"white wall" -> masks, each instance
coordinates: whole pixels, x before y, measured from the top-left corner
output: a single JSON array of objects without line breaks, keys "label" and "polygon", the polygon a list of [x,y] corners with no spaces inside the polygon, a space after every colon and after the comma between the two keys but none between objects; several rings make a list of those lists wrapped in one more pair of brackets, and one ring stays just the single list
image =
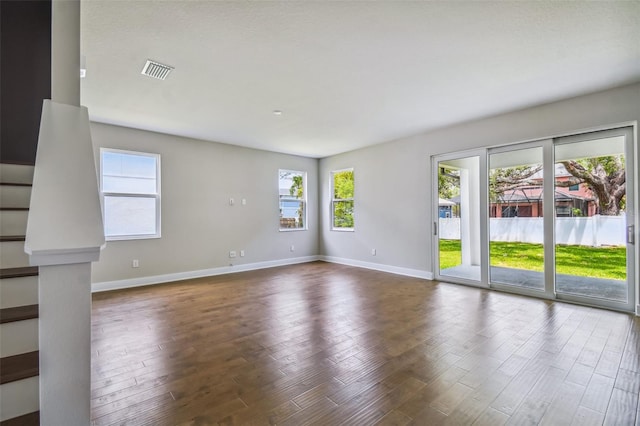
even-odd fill
[{"label": "white wall", "polygon": [[[292,259],[318,255],[317,185],[317,160],[301,157],[268,152],[97,123],[91,123],[91,130],[98,165],[99,147],[156,153],[161,154],[161,197],[162,239],[109,241],[98,262],[93,265],[92,282],[99,283],[227,267],[231,261],[238,267],[244,264]],[[278,168],[306,171],[308,182],[308,231],[279,232]],[[228,259],[229,250],[245,250],[247,256]],[[140,259],[140,268],[131,268],[132,259]],[[229,205],[230,197],[237,201],[233,207]],[[247,205],[243,207],[239,201],[246,197]],[[290,251],[290,245],[295,245],[295,252]]]},{"label": "white wall", "polygon": [[[92,127],[93,146],[161,153],[162,157],[162,238],[158,240],[120,241],[109,242],[93,271],[93,283],[225,267],[229,264],[228,251],[245,249],[248,256],[234,259],[236,264],[284,260],[320,254],[338,260],[342,259],[357,264],[429,275],[432,271],[431,230],[432,216],[430,159],[432,155],[577,133],[585,130],[640,120],[640,83],[453,126],[318,160],[273,153],[94,123]],[[309,232],[278,232],[277,173],[278,168],[308,171]],[[356,185],[355,232],[330,231],[330,171],[354,167]],[[249,199],[246,207],[228,205],[229,197]],[[131,268],[131,259],[140,259],[140,269]],[[296,246],[296,252],[288,251],[291,244]],[[377,255],[370,254],[375,247]]]},{"label": "white wall", "polygon": [[[640,83],[457,125],[322,159],[319,166],[321,207],[320,214],[321,227],[320,244],[322,255],[358,262],[368,262],[421,271],[432,272],[431,228],[432,221],[430,156],[440,154],[577,133],[600,126],[608,126],[640,120]],[[354,167],[355,179],[355,231],[351,233],[330,231],[330,170]],[[377,248],[377,256],[371,255],[371,248]]]}]

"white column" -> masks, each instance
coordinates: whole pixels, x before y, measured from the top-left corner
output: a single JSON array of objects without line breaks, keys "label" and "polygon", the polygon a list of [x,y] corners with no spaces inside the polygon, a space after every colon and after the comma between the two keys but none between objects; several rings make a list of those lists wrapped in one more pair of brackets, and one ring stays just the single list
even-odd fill
[{"label": "white column", "polygon": [[91,263],[66,265],[39,266],[39,296],[40,300],[39,313],[40,375],[40,416],[42,425],[90,425],[90,399],[91,293]]},{"label": "white column", "polygon": [[52,101],[59,103],[76,106],[80,106],[80,0],[52,0],[52,40],[51,63],[51,79]]},{"label": "white column", "polygon": [[479,158],[477,157],[471,157],[469,160],[469,183],[470,187],[469,208],[470,233],[469,237],[470,255],[470,261],[472,265],[481,265],[481,240],[480,211]]},{"label": "white column", "polygon": [[470,217],[472,213],[470,209],[470,185],[469,172],[468,168],[460,168],[460,235],[462,258],[462,265],[471,265],[472,254],[470,245],[471,225]]},{"label": "white column", "polygon": [[462,265],[480,265],[481,259],[481,246],[480,237],[481,233],[480,224],[480,198],[479,175],[479,164],[478,157],[472,157],[459,160],[460,167],[461,233],[461,239],[462,261]]}]

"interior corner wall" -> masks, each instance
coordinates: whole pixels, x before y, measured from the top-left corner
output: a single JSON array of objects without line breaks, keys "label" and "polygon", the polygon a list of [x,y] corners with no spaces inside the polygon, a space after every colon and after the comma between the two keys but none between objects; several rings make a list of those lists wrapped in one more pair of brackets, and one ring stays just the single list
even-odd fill
[{"label": "interior corner wall", "polygon": [[[100,147],[161,154],[161,239],[109,241],[101,254],[100,261],[93,264],[92,282],[100,283],[183,273],[227,267],[231,262],[237,267],[263,262],[286,261],[318,254],[317,159],[281,154],[97,123],[90,123],[98,171]],[[279,232],[278,172],[280,168],[307,172],[308,204],[308,230]],[[245,257],[228,258],[230,250],[245,251]],[[139,268],[132,268],[132,259],[139,259]],[[229,199],[234,198],[235,204],[231,207]],[[243,198],[247,200],[246,206],[240,203]],[[293,244],[295,252],[289,251]]]},{"label": "interior corner wall", "polygon": [[[640,121],[640,83],[626,86],[453,126],[321,159],[319,166],[320,185],[319,194],[322,205],[320,209],[320,254],[335,259],[342,259],[355,264],[366,262],[380,265],[380,269],[403,268],[414,271],[424,271],[426,276],[433,272],[431,242],[432,204],[432,186],[430,158],[434,155],[492,146],[542,139],[549,137],[577,133],[598,127]],[[332,231],[330,209],[331,192],[330,171],[354,167],[355,191],[355,232]],[[637,164],[640,164],[640,156],[636,145]],[[375,247],[377,255],[370,254]]]}]

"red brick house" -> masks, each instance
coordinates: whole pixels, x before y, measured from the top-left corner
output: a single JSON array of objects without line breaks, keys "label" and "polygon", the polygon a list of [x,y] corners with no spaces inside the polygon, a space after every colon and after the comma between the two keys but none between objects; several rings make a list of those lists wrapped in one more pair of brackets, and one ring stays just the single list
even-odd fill
[{"label": "red brick house", "polygon": [[[505,192],[499,196],[497,201],[490,203],[490,217],[543,217],[543,211],[542,194],[543,196],[542,175],[538,179],[535,174],[532,180],[540,185],[525,186]],[[597,199],[585,183],[570,186],[555,186],[555,208],[557,217],[572,217],[576,216],[587,217],[597,214]],[[566,182],[572,177],[561,164],[556,164],[556,182]]]}]

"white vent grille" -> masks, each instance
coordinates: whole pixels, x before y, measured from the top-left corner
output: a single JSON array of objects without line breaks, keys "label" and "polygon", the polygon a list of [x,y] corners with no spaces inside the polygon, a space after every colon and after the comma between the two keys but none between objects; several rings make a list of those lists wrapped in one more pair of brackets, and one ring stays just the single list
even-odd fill
[{"label": "white vent grille", "polygon": [[169,74],[174,68],[170,66],[162,64],[149,60],[148,59],[142,70],[141,74],[161,80],[165,80]]}]

